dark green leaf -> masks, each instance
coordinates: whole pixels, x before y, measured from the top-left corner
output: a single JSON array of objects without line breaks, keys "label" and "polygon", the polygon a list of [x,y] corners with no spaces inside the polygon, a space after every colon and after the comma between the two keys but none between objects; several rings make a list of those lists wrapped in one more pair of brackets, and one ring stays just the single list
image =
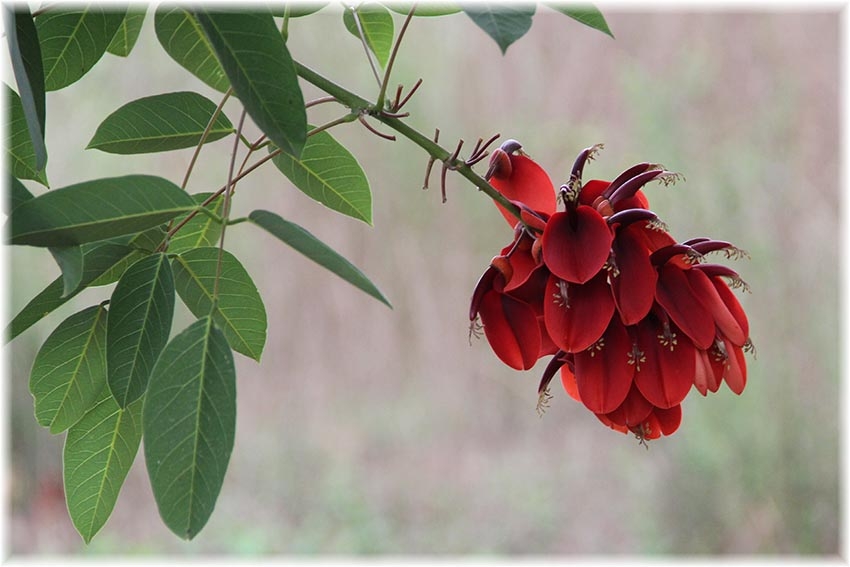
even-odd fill
[{"label": "dark green leaf", "polygon": [[107,388],[103,388],[93,407],[75,424],[68,430],[63,453],[63,471],[65,494],[69,514],[75,527],[87,544],[100,529],[111,515],[121,488],[135,458],[142,436],[142,399],[123,410],[118,406]]},{"label": "dark green leaf", "polygon": [[556,2],[543,2],[543,4],[574,19],[583,24],[606,34],[613,38],[614,36],[601,12],[591,4],[564,4]]},{"label": "dark green leaf", "polygon": [[22,203],[35,197],[32,194],[20,180],[14,177],[10,176],[10,190],[9,201],[5,203],[6,207],[4,211],[8,214],[15,208]]},{"label": "dark green leaf", "polygon": [[[392,16],[387,9],[377,3],[364,3],[355,8],[346,8],[343,13],[343,22],[348,31],[359,39],[361,28],[365,40],[370,49],[375,55],[382,68],[386,67],[393,43],[394,29]],[[355,14],[359,18],[360,30],[355,19]]]},{"label": "dark green leaf", "polygon": [[60,433],[78,421],[93,405],[106,383],[105,339],[107,312],[103,306],[93,306],[71,316],[60,324],[46,340],[36,355],[30,377],[30,390],[35,400],[35,414],[39,424],[49,428],[52,433]]},{"label": "dark green leaf", "polygon": [[[118,154],[135,154],[168,151],[197,146],[209,122],[215,113],[217,105],[202,95],[192,92],[175,92],[141,98],[122,106],[107,117],[99,126],[87,148]],[[219,113],[206,138],[206,142],[211,142],[226,136],[234,131],[233,126],[224,114]]]},{"label": "dark green leaf", "polygon": [[139,36],[145,16],[145,8],[139,10],[131,9],[126,15],[107,48],[108,52],[114,55],[122,57],[127,57],[130,53],[135,45]]},{"label": "dark green leaf", "polygon": [[172,6],[161,6],[156,10],[154,22],[156,35],[161,45],[171,58],[209,86],[221,92],[227,91],[230,86],[230,82],[215,55],[208,39],[196,19],[188,11]]},{"label": "dark green leaf", "polygon": [[46,171],[37,167],[37,161],[33,144],[21,99],[11,88],[5,86],[8,113],[7,118],[7,154],[12,175],[20,179],[29,179],[37,181],[43,185],[48,186]]},{"label": "dark green leaf", "polygon": [[390,303],[371,281],[358,269],[347,260],[318,239],[307,230],[296,224],[285,220],[274,213],[263,210],[256,210],[251,212],[249,216],[250,220],[296,250],[315,262],[336,274],[356,287],[390,307]]},{"label": "dark green leaf", "polygon": [[236,386],[233,356],[226,340],[208,316],[195,322],[170,341],[155,364],[145,399],[143,413],[143,426],[145,459],[151,485],[161,518],[174,533],[185,539],[191,539],[204,527],[212,512],[222,485],[234,443],[236,419]]},{"label": "dark green leaf", "polygon": [[130,266],[121,277],[110,299],[110,315],[107,325],[106,339],[107,357],[107,381],[110,391],[120,407],[125,408],[143,395],[156,359],[167,343],[172,323],[175,299],[174,282],[171,267],[164,254],[158,253],[146,257]]},{"label": "dark green leaf", "polygon": [[57,278],[31,300],[14,318],[5,330],[6,341],[10,341],[59,307],[64,304],[89,285],[105,285],[116,280],[120,273],[110,280],[102,280],[102,276],[123,259],[134,252],[129,246],[107,242],[83,246],[83,272],[80,283],[74,291],[68,294],[64,294],[63,277]]},{"label": "dark green leaf", "polygon": [[267,320],[265,308],[256,286],[240,262],[231,254],[225,250],[222,257],[221,277],[218,288],[218,301],[213,311],[213,298],[219,253],[218,248],[207,247],[190,250],[174,258],[173,265],[175,285],[179,296],[193,314],[199,318],[212,313],[216,325],[221,328],[229,344],[234,350],[259,361],[266,340]]},{"label": "dark green leaf", "polygon": [[354,218],[362,220],[371,225],[372,221],[372,198],[368,180],[360,165],[351,153],[327,132],[323,131],[310,136],[299,160],[283,151],[272,160],[280,171],[286,175],[294,185],[310,197],[332,209]]},{"label": "dark green leaf", "polygon": [[49,10],[36,18],[36,26],[41,47],[43,65],[45,76],[45,87],[47,91],[59,90],[77,81],[93,67],[106,51],[107,47],[124,19],[126,9],[122,10],[94,4],[79,10],[69,10],[61,8]]},{"label": "dark green leaf", "polygon": [[53,247],[48,249],[59,266],[62,273],[63,285],[63,295],[67,295],[71,293],[79,286],[83,273],[83,253],[80,246],[68,246],[64,247]]},{"label": "dark green leaf", "polygon": [[306,112],[294,65],[285,43],[270,13],[243,13],[201,10],[196,14],[233,87],[234,91],[255,123],[273,143],[295,156],[299,156],[305,143],[307,130]]},{"label": "dark green leaf", "polygon": [[[186,223],[170,240],[168,248],[169,253],[179,254],[192,249],[202,247],[214,246],[220,237],[222,225],[210,216],[203,214],[197,214]],[[205,207],[214,214],[219,214],[223,203],[223,199],[221,195]],[[212,193],[199,193],[191,196],[199,205],[212,195]],[[175,227],[184,220],[186,215],[174,220]]]},{"label": "dark green leaf", "polygon": [[123,177],[99,179],[85,182],[48,192],[22,204],[13,211],[7,226],[11,226],[11,243],[39,246],[65,246],[106,239],[118,235],[134,233],[156,226],[192,209],[196,205],[190,196],[168,180],[158,177],[146,175],[129,175]]},{"label": "dark green leaf", "polygon": [[530,29],[535,11],[535,4],[507,4],[477,3],[462,5],[463,11],[498,44],[503,54],[511,44],[523,36]]},{"label": "dark green leaf", "polygon": [[[425,17],[449,15],[461,12],[461,10],[455,3],[449,2],[429,2],[416,4],[414,15],[418,17]],[[413,3],[400,1],[383,2],[383,4],[393,11],[400,14],[407,15]]]},{"label": "dark green leaf", "polygon": [[4,21],[13,70],[23,106],[23,111],[34,150],[36,171],[43,171],[47,162],[47,153],[44,141],[45,121],[45,89],[44,76],[39,39],[32,17],[26,4],[19,4],[12,7],[5,5]]}]

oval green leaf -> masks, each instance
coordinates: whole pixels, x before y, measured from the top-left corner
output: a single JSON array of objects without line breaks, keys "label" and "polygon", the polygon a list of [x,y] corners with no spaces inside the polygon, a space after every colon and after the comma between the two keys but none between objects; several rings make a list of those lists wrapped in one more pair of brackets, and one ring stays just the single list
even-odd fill
[{"label": "oval green leaf", "polygon": [[156,36],[164,49],[172,59],[209,86],[221,92],[227,91],[230,86],[230,82],[220,64],[208,39],[196,19],[186,10],[172,6],[160,6],[156,11],[154,20]]},{"label": "oval green leaf", "polygon": [[107,323],[106,340],[107,364],[107,383],[113,396],[121,408],[125,408],[144,394],[155,362],[168,340],[172,323],[175,299],[174,281],[170,264],[164,254],[158,253],[146,257],[130,266],[121,277],[110,298],[110,316]]},{"label": "oval green leaf", "polygon": [[276,167],[290,179],[294,185],[311,198],[338,212],[372,224],[372,196],[367,177],[354,156],[327,132],[323,131],[309,137],[299,160],[284,151],[272,159]]},{"label": "oval green leaf", "polygon": [[463,11],[496,42],[503,54],[511,44],[523,36],[530,29],[535,11],[535,4],[509,4],[475,3],[462,6]]},{"label": "oval green leaf", "polygon": [[4,84],[8,111],[7,118],[6,143],[7,153],[12,175],[17,178],[34,180],[48,187],[46,171],[38,168],[34,146],[20,96]]},{"label": "oval green leaf", "polygon": [[143,413],[143,427],[145,459],[151,485],[161,518],[176,535],[190,540],[204,527],[212,512],[222,485],[234,443],[236,419],[236,387],[233,355],[221,331],[216,328],[209,317],[203,317],[174,337],[168,344],[155,365],[145,398]]},{"label": "oval green leaf", "polygon": [[613,38],[614,36],[609,27],[602,13],[596,7],[591,4],[580,5],[576,4],[563,4],[555,2],[543,2],[543,4],[554,10],[566,15],[587,26],[602,32]]},{"label": "oval green leaf", "polygon": [[127,57],[130,53],[135,45],[139,36],[146,13],[144,8],[140,10],[132,9],[128,11],[117,31],[107,47],[107,52],[120,57]]},{"label": "oval green leaf", "polygon": [[63,284],[63,295],[67,295],[71,293],[78,287],[83,275],[83,254],[81,246],[68,246],[64,247],[53,247],[49,248],[50,252],[60,269],[62,274]]},{"label": "oval green leaf", "polygon": [[[347,30],[359,40],[361,36],[360,31],[362,29],[363,36],[369,48],[376,57],[381,66],[386,67],[393,44],[394,30],[392,15],[387,9],[377,3],[365,3],[356,8],[346,8],[343,13],[343,21]],[[359,20],[359,29],[357,20]]]},{"label": "oval green leaf", "polygon": [[[192,92],[174,92],[141,98],[126,104],[109,115],[99,126],[87,148],[118,154],[136,154],[168,151],[197,146],[208,124],[215,113],[217,105],[200,94]],[[207,143],[223,138],[234,131],[232,124],[223,113],[219,113],[206,138]]]},{"label": "oval green leaf", "polygon": [[33,19],[26,4],[18,4],[12,8],[8,5],[4,6],[4,19],[12,66],[22,103],[23,109],[35,155],[35,169],[40,172],[46,167],[47,155],[44,139],[45,123],[45,92],[44,75],[39,40]]},{"label": "oval green leaf", "polygon": [[319,264],[386,305],[392,307],[387,299],[369,279],[357,268],[347,260],[302,227],[294,223],[287,221],[275,213],[263,210],[255,210],[250,213],[249,218],[253,223],[267,231],[308,258]]},{"label": "oval green leaf", "polygon": [[99,5],[89,5],[81,10],[51,9],[38,16],[35,21],[41,48],[43,65],[45,76],[45,87],[47,91],[59,90],[75,82],[85,75],[101,58],[124,19],[126,11]]},{"label": "oval green leaf", "polygon": [[216,324],[220,328],[233,350],[259,361],[265,344],[267,327],[267,318],[265,308],[256,286],[240,262],[229,252],[223,250],[221,273],[218,290],[218,303],[213,311],[213,298],[219,253],[219,249],[210,247],[192,249],[174,258],[172,262],[176,289],[182,301],[197,318],[211,314]]},{"label": "oval green leaf", "polygon": [[73,524],[86,543],[101,529],[111,514],[124,481],[135,459],[142,436],[142,399],[122,410],[112,397],[108,388],[104,388],[94,406],[75,424],[68,430],[63,451],[63,475],[67,507]]},{"label": "oval green leaf", "polygon": [[255,123],[272,142],[292,155],[299,156],[305,143],[307,130],[306,111],[294,64],[282,36],[270,12],[245,13],[199,10],[196,15],[233,87],[234,91]]},{"label": "oval green leaf", "polygon": [[107,312],[103,306],[92,306],[67,318],[48,337],[36,355],[30,377],[30,389],[35,401],[35,415],[39,424],[49,428],[53,434],[62,432],[78,421],[92,406],[106,383],[105,341]]},{"label": "oval green leaf", "polygon": [[173,183],[163,178],[147,175],[129,175],[124,177],[106,178],[84,182],[48,192],[22,204],[13,211],[6,228],[10,227],[11,243],[38,246],[66,246],[105,239],[120,235],[133,233],[154,227],[194,208],[195,204],[190,196]]},{"label": "oval green leaf", "polygon": [[[168,253],[179,254],[195,248],[214,246],[220,237],[222,225],[213,218],[204,214],[197,214],[188,221],[171,239],[168,246]],[[218,215],[223,204],[223,199],[221,195],[205,207],[208,211]],[[199,193],[192,196],[196,203],[201,204],[213,193]],[[176,227],[185,219],[185,215],[173,221]]]},{"label": "oval green leaf", "polygon": [[4,203],[5,207],[4,211],[7,215],[20,204],[35,197],[18,178],[10,176],[10,189],[9,200]]}]

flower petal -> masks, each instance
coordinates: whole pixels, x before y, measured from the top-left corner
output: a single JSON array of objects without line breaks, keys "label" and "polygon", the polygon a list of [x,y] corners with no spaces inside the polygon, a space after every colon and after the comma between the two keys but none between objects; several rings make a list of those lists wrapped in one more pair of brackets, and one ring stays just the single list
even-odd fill
[{"label": "flower petal", "polygon": [[690,337],[698,348],[707,349],[712,345],[715,337],[715,326],[714,319],[711,314],[703,305],[691,286],[685,271],[674,265],[667,263],[660,268],[658,282],[656,288],[656,298],[658,302],[682,331]]},{"label": "flower petal", "polygon": [[545,326],[554,343],[562,350],[575,353],[587,349],[601,337],[613,316],[615,306],[606,278],[607,274],[604,272],[595,278],[584,284],[569,283],[552,275],[548,278],[543,301],[543,311]]},{"label": "flower petal", "polygon": [[622,433],[627,434],[629,430],[627,427],[615,422],[610,419],[608,415],[604,414],[595,414],[598,419],[604,424],[613,430],[618,431]]},{"label": "flower petal", "polygon": [[579,204],[592,206],[596,199],[602,195],[609,186],[611,182],[594,179],[586,182],[582,185],[581,191],[579,197]]},{"label": "flower petal", "polygon": [[634,379],[635,383],[645,398],[656,407],[669,408],[681,402],[687,394],[694,381],[696,358],[694,346],[686,336],[676,333],[674,328],[667,329],[648,317],[637,326],[638,347],[644,356]]},{"label": "flower petal", "polygon": [[[739,346],[743,346],[749,336],[749,327],[747,315],[736,297],[726,282],[722,279],[714,276],[711,280],[730,315],[735,320],[735,326],[741,329],[741,333],[734,337],[729,331],[718,322],[718,325],[726,336],[734,343]],[[741,336],[745,337],[742,342],[738,342]]]},{"label": "flower petal", "polygon": [[635,325],[648,314],[655,299],[655,290],[658,277],[657,272],[649,260],[649,252],[644,246],[638,233],[639,227],[629,226],[620,229],[613,242],[613,249],[614,257],[619,274],[611,278],[611,287],[615,304],[624,325]]},{"label": "flower petal", "polygon": [[544,261],[551,271],[562,279],[575,283],[585,283],[597,274],[602,268],[609,256],[613,235],[603,217],[594,209],[588,206],[580,205],[575,210],[556,213],[551,216],[542,237],[542,248]]},{"label": "flower petal", "polygon": [[[511,166],[509,176],[500,176],[498,171],[491,177],[490,184],[509,200],[522,203],[532,210],[548,214],[554,213],[556,208],[556,199],[554,186],[548,174],[536,163],[525,155],[517,154],[509,156]],[[517,218],[497,203],[497,206],[511,227],[516,226]]]},{"label": "flower petal", "polygon": [[589,348],[575,354],[575,374],[579,394],[585,406],[595,413],[610,413],[622,404],[630,390],[635,369],[634,365],[629,363],[629,354],[632,350],[632,343],[624,325],[614,316],[607,329],[600,339]]},{"label": "flower petal", "polygon": [[[730,310],[715,283],[701,270],[685,270],[691,288],[695,294],[710,312],[718,329],[729,339],[737,345],[743,345],[747,338],[747,331],[740,325],[738,320]],[[715,278],[716,282],[727,289],[731,298],[737,305],[737,300],[722,280]],[[738,303],[737,307],[743,316],[743,311]]]},{"label": "flower petal", "polygon": [[486,337],[496,355],[507,365],[518,370],[526,370],[535,365],[541,346],[540,326],[532,308],[523,302],[501,293],[490,291],[484,295],[480,303],[479,312]]},{"label": "flower petal", "polygon": [[654,407],[640,392],[636,385],[633,383],[625,399],[617,409],[607,414],[608,418],[613,422],[624,426],[630,428],[639,426],[649,415],[652,411]]},{"label": "flower petal", "polygon": [[708,391],[715,392],[719,389],[720,384],[712,368],[708,352],[701,349],[695,349],[696,355],[694,382],[695,387],[704,397]]},{"label": "flower petal", "polygon": [[574,399],[579,402],[582,402],[578,389],[575,375],[569,366],[566,364],[560,368],[561,377],[561,381],[565,391]]}]

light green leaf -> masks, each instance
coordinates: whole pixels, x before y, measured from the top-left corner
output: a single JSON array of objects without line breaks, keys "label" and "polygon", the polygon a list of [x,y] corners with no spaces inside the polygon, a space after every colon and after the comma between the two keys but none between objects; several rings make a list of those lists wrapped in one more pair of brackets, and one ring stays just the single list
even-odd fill
[{"label": "light green leaf", "polygon": [[[418,3],[413,16],[422,17],[427,17],[449,15],[461,12],[461,10],[455,3],[438,1],[430,2]],[[395,12],[406,16],[414,2],[394,1],[388,2],[382,2],[386,7]]]},{"label": "light green leaf", "polygon": [[366,42],[370,49],[375,55],[382,68],[386,67],[392,47],[394,34],[393,20],[389,10],[376,3],[364,3],[355,8],[346,8],[343,13],[343,21],[346,28],[349,32],[359,39],[361,36],[355,18],[355,14],[359,21]]},{"label": "light green leaf", "polygon": [[[216,111],[217,105],[202,95],[192,92],[175,92],[141,98],[126,104],[109,115],[99,126],[87,148],[118,154],[136,154],[168,151],[197,146],[209,122]],[[223,138],[234,131],[232,124],[221,112],[217,117],[206,138],[207,143]]]},{"label": "light green leaf", "polygon": [[8,111],[7,120],[7,136],[6,140],[7,156],[12,175],[20,179],[31,179],[49,187],[45,170],[37,168],[37,160],[20,96],[10,88],[4,85]]},{"label": "light green leaf", "polygon": [[268,2],[267,6],[270,12],[276,17],[283,17],[286,13],[291,18],[295,18],[310,15],[320,10],[329,4],[329,2],[320,0],[315,1],[311,0],[297,0],[293,2]]},{"label": "light green leaf", "polygon": [[122,410],[112,397],[108,388],[104,387],[94,406],[75,424],[68,429],[63,452],[63,475],[67,507],[73,524],[87,544],[101,528],[111,514],[124,481],[136,456],[142,436],[142,399]]},{"label": "light green leaf", "polygon": [[103,306],[93,306],[71,316],[60,324],[46,340],[36,355],[30,377],[30,390],[35,400],[35,414],[39,424],[49,428],[52,434],[60,433],[78,421],[92,406],[106,383],[105,339],[107,312]]},{"label": "light green leaf", "polygon": [[139,36],[146,13],[144,7],[140,10],[133,9],[129,10],[107,48],[107,52],[120,57],[127,57],[130,53],[135,45]]},{"label": "light green leaf", "polygon": [[23,110],[35,156],[35,170],[43,171],[47,162],[47,153],[44,141],[45,121],[45,91],[44,76],[39,39],[32,17],[26,4],[18,4],[13,7],[4,5],[4,19],[12,66],[22,103]]},{"label": "light green leaf", "polygon": [[145,460],[154,495],[162,520],[178,536],[190,540],[204,527],[212,512],[222,485],[234,443],[236,419],[236,386],[233,356],[226,340],[209,317],[204,317],[191,325],[170,341],[155,364],[145,399],[143,413],[143,425]]},{"label": "light green leaf", "polygon": [[97,179],[54,190],[23,203],[12,212],[7,228],[11,227],[11,243],[39,246],[66,246],[105,239],[120,235],[134,233],[156,226],[192,209],[195,205],[191,197],[173,183],[163,178],[147,175],[130,175],[122,177]]},{"label": "light green leaf", "polygon": [[535,4],[528,4],[477,3],[462,5],[463,11],[498,44],[503,54],[511,44],[523,36],[530,29],[535,11]]},{"label": "light green leaf", "polygon": [[77,81],[95,65],[106,51],[107,47],[124,19],[126,11],[99,5],[89,5],[81,10],[51,9],[38,16],[35,21],[41,48],[43,65],[45,76],[45,87],[47,91],[59,90]]},{"label": "light green leaf", "polygon": [[587,26],[602,32],[613,38],[614,36],[601,12],[593,4],[565,4],[557,2],[543,2],[543,4],[554,10],[566,15]]},{"label": "light green leaf", "polygon": [[288,177],[293,184],[311,198],[341,213],[372,224],[372,197],[367,177],[354,156],[327,132],[323,131],[311,136],[308,140],[300,159],[284,152],[273,158],[273,162],[281,172]]},{"label": "light green leaf", "polygon": [[171,267],[165,255],[160,253],[148,256],[129,267],[121,277],[110,299],[110,315],[107,325],[106,339],[107,365],[107,381],[110,391],[120,407],[125,408],[143,395],[156,359],[167,343],[172,323],[175,299],[174,282]]},{"label": "light green leaf", "polygon": [[160,6],[156,11],[154,20],[156,35],[161,45],[171,58],[198,78],[214,89],[223,92],[228,90],[230,83],[198,21],[186,10],[172,6]]},{"label": "light green leaf", "polygon": [[390,303],[371,281],[358,269],[347,260],[318,239],[307,230],[296,224],[285,220],[274,213],[263,210],[256,210],[251,212],[249,216],[250,220],[299,252],[315,262],[336,274],[356,287],[390,307]]},{"label": "light green leaf", "polygon": [[4,332],[6,341],[10,341],[75,296],[89,285],[105,285],[118,279],[119,274],[110,280],[95,281],[101,279],[104,274],[130,254],[134,253],[133,249],[125,245],[106,242],[93,245],[85,245],[81,247],[83,252],[83,273],[78,287],[70,293],[64,294],[63,276],[57,278],[31,300],[27,304],[14,318]]},{"label": "light green leaf", "polygon": [[[203,214],[197,214],[191,219],[174,235],[169,243],[168,249],[169,253],[179,254],[192,249],[201,247],[214,246],[220,237],[222,225],[210,216]],[[214,214],[219,215],[224,200],[221,195],[205,207]],[[192,196],[195,201],[199,205],[212,195],[212,193],[199,193]],[[180,224],[186,215],[174,220],[175,227]]]},{"label": "light green leaf", "polygon": [[218,248],[207,247],[190,250],[174,258],[172,264],[176,289],[181,299],[195,316],[200,318],[211,313],[217,326],[221,328],[229,344],[234,350],[259,361],[266,340],[267,320],[265,308],[256,286],[239,261],[231,254],[225,250],[222,257],[221,277],[218,288],[218,303],[213,311],[213,297],[219,252]]},{"label": "light green leaf", "polygon": [[270,12],[226,12],[200,9],[196,15],[233,87],[234,91],[255,123],[273,143],[295,156],[299,156],[305,143],[307,130],[306,111],[294,64],[282,36]]}]

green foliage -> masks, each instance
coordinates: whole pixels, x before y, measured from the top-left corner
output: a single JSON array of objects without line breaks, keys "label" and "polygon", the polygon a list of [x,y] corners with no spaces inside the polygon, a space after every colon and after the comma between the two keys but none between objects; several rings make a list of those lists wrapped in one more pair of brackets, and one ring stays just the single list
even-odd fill
[{"label": "green foliage", "polygon": [[590,4],[579,5],[575,4],[565,4],[554,2],[544,2],[545,5],[568,16],[581,23],[587,26],[602,32],[613,38],[614,36],[601,12],[594,6]]},{"label": "green foliage", "polygon": [[[88,147],[115,154],[135,154],[168,151],[197,146],[216,111],[216,104],[199,94],[192,92],[175,92],[141,98],[126,104],[109,115],[99,126]],[[206,142],[218,140],[234,132],[233,126],[223,113],[218,113],[207,134]]]},{"label": "green foliage", "polygon": [[[118,282],[109,297],[60,321],[36,354],[30,377],[36,420],[55,434],[68,430],[63,456],[66,499],[71,520],[85,542],[89,542],[108,520],[143,437],[150,481],[162,521],[180,537],[191,539],[203,528],[212,513],[222,485],[235,438],[236,380],[232,350],[259,361],[265,347],[268,323],[262,296],[241,261],[224,248],[224,238],[246,220],[389,307],[383,293],[354,265],[301,226],[267,210],[254,210],[247,218],[231,218],[231,206],[250,185],[241,179],[268,160],[305,195],[339,213],[372,225],[372,191],[365,172],[350,151],[327,131],[335,126],[358,121],[376,133],[372,123],[381,122],[424,149],[435,160],[445,161],[450,153],[407,124],[386,91],[391,76],[378,77],[382,89],[366,100],[293,59],[285,40],[297,17],[311,15],[328,3],[272,4],[249,12],[163,5],[154,13],[154,33],[167,56],[225,97],[215,102],[196,92],[167,92],[130,101],[102,119],[88,146],[132,163],[132,155],[196,148],[185,172],[134,174],[90,180],[34,195],[22,179],[47,185],[46,92],[65,88],[82,78],[107,53],[127,58],[143,30],[144,7],[121,8],[44,6],[34,18],[23,4],[5,8],[5,28],[17,91],[8,86],[7,155],[11,197],[6,203],[8,244],[47,247],[62,272],[16,314],[5,330],[9,342],[86,290]],[[355,34],[377,61],[380,75],[405,33],[392,20],[410,12],[409,2],[368,3],[345,9],[338,35]],[[472,6],[464,9],[504,50],[527,31],[535,8]],[[221,189],[189,194],[186,189],[198,153],[210,142],[227,139],[233,144],[227,159],[233,166]],[[219,110],[226,103],[239,105],[264,134],[253,144]],[[307,108],[332,100],[347,109],[342,117],[317,126],[308,125]],[[176,296],[198,320],[170,340]],[[610,34],[598,10],[556,8],[583,23]],[[415,16],[449,15],[461,11],[455,4],[418,5]],[[461,172],[493,199],[505,199],[470,169]],[[301,82],[308,82],[327,95],[305,104]],[[266,190],[270,201],[286,198],[286,193]]]},{"label": "green foliage", "polygon": [[182,538],[191,539],[204,527],[212,512],[222,485],[235,438],[236,406],[236,387],[234,361],[226,340],[210,317],[203,317],[173,338],[159,357],[153,370],[144,405],[143,424],[145,459],[155,499],[162,519],[173,532]]},{"label": "green foliage", "polygon": [[141,423],[143,398],[123,409],[118,406],[108,388],[104,387],[93,405],[78,422],[69,428],[63,451],[63,477],[69,514],[75,527],[87,544],[107,521],[117,500],[120,490],[134,460],[142,438],[142,427]]}]

